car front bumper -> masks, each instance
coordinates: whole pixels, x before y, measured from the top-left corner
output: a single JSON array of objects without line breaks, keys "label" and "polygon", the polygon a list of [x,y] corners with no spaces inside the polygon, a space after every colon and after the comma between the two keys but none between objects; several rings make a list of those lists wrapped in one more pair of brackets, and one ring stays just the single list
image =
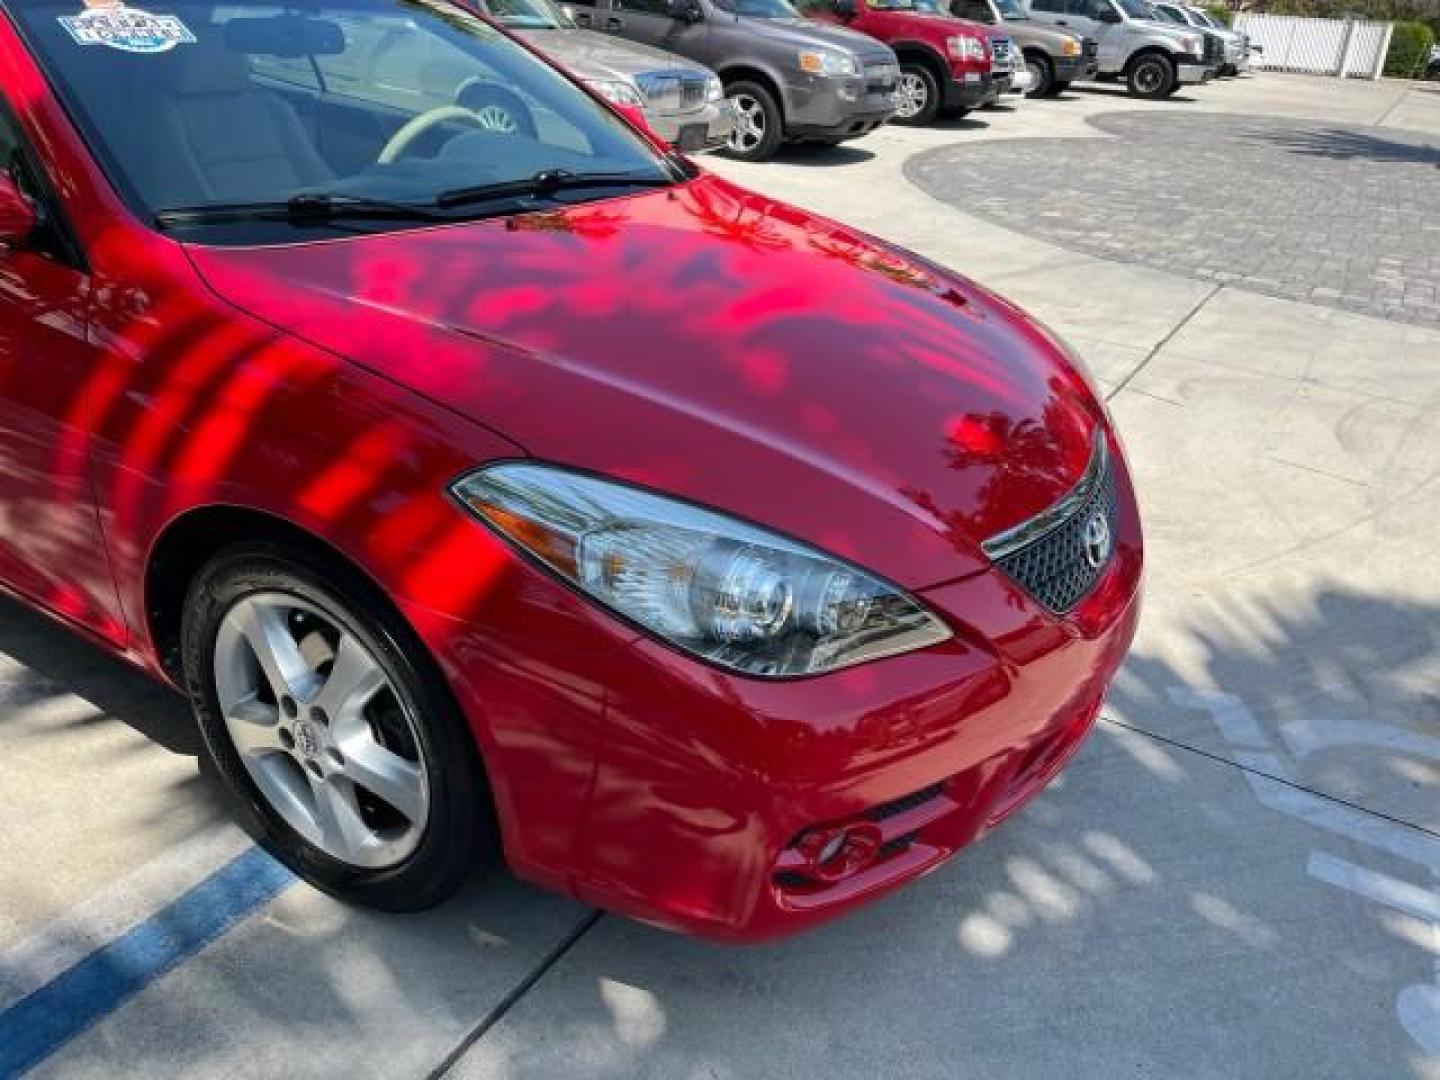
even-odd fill
[{"label": "car front bumper", "polygon": [[725,144],[734,130],[735,114],[733,103],[727,98],[718,102],[709,102],[700,108],[684,112],[670,113],[646,110],[646,119],[653,131],[661,138],[683,152],[691,153],[717,149]]},{"label": "car front bumper", "polygon": [[[834,918],[934,869],[1037,794],[1072,755],[1095,722],[1107,688],[1133,638],[1138,619],[1141,543],[1134,499],[1122,466],[1116,556],[1089,596],[1063,621],[1045,613],[996,569],[919,593],[956,630],[954,639],[937,647],[813,678],[778,682],[744,679],[684,659],[647,637],[611,659],[619,677],[606,692],[604,731],[584,821],[571,846],[570,887],[578,898],[658,926],[722,939],[761,940],[795,932]],[[834,876],[816,870],[817,844],[841,831],[870,853],[868,860]]]},{"label": "car front bumper", "polygon": [[1071,56],[1052,57],[1054,76],[1057,81],[1068,83],[1093,78],[1098,69],[1098,64],[1094,60],[1081,55]]},{"label": "car front bumper", "polygon": [[1178,84],[1183,85],[1203,84],[1215,76],[1217,68],[1212,64],[1197,62],[1181,62],[1176,65]]},{"label": "car front bumper", "polygon": [[1010,77],[1008,72],[1001,76],[985,73],[968,72],[953,78],[945,85],[943,105],[948,109],[960,108],[973,109],[996,100],[1009,85]]},{"label": "car front bumper", "polygon": [[871,88],[864,77],[840,78],[807,77],[785,87],[786,105],[786,137],[793,140],[835,142],[862,136],[887,121],[895,112],[894,86],[887,90]]}]

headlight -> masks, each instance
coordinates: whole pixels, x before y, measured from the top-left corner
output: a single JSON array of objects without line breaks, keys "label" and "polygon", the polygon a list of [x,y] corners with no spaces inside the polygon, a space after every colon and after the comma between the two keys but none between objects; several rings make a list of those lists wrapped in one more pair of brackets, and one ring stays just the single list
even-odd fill
[{"label": "headlight", "polygon": [[1071,38],[1067,38],[1062,42],[1061,53],[1066,56],[1076,56],[1081,54],[1082,50],[1081,44],[1078,40]]},{"label": "headlight", "polygon": [[747,675],[779,678],[826,672],[874,658],[923,648],[950,638],[949,628],[912,598],[883,581],[808,546],[724,515],[633,487],[546,465],[509,462],[475,471],[456,482],[451,489],[460,502],[508,540],[593,599],[678,648]]},{"label": "headlight", "polygon": [[627,82],[616,80],[595,80],[587,82],[589,86],[612,103],[629,106],[644,107],[643,99],[636,88]]},{"label": "headlight", "polygon": [[1199,56],[1203,55],[1203,40],[1199,37],[1187,37],[1183,43],[1185,51],[1194,55]]},{"label": "headlight", "polygon": [[708,102],[717,102],[723,99],[724,95],[723,86],[719,78],[715,76],[709,76],[706,81],[705,86],[705,100]]},{"label": "headlight", "polygon": [[810,74],[829,76],[851,76],[860,74],[860,64],[854,55],[828,50],[801,50],[798,55],[801,70]]},{"label": "headlight", "polygon": [[951,58],[957,60],[972,60],[981,61],[985,60],[988,54],[985,44],[977,38],[959,36],[946,38],[947,50]]}]

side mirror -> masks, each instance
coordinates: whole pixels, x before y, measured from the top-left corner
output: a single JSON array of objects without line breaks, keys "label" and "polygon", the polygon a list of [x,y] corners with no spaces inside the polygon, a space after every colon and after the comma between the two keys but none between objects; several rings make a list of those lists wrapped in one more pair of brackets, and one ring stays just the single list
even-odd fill
[{"label": "side mirror", "polygon": [[838,17],[845,19],[852,19],[856,17],[858,13],[856,0],[833,0],[833,9]]},{"label": "side mirror", "polygon": [[1123,21],[1121,14],[1110,4],[1104,4],[1092,10],[1092,16],[1097,21],[1104,23],[1119,23]]},{"label": "side mirror", "polygon": [[38,218],[34,205],[20,190],[12,178],[0,173],[0,246],[14,247],[25,243],[31,236],[37,226]]},{"label": "side mirror", "polygon": [[670,17],[679,21],[692,25],[701,22],[704,17],[699,0],[668,0],[667,6]]}]

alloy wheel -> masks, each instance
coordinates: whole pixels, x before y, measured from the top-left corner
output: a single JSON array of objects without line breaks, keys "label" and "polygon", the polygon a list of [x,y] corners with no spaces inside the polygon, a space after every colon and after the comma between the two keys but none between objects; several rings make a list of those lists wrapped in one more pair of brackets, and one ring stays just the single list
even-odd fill
[{"label": "alloy wheel", "polygon": [[276,592],[251,594],[237,601],[221,619],[214,648],[215,688],[226,729],[249,776],[271,808],[302,838],[336,860],[365,869],[381,869],[403,862],[418,846],[430,813],[430,792],[415,722],[378,658],[335,617],[296,596]]},{"label": "alloy wheel", "polygon": [[1153,94],[1158,92],[1164,83],[1165,73],[1160,61],[1143,61],[1136,70],[1135,77],[1135,83],[1138,90],[1145,94]]},{"label": "alloy wheel", "polygon": [[905,71],[901,73],[896,92],[897,112],[901,119],[910,119],[916,117],[925,109],[929,99],[928,87],[920,76],[912,72]]},{"label": "alloy wheel", "polygon": [[766,118],[764,110],[760,102],[750,95],[742,93],[731,97],[735,112],[735,124],[728,144],[730,149],[738,153],[749,153],[759,146],[765,137]]}]

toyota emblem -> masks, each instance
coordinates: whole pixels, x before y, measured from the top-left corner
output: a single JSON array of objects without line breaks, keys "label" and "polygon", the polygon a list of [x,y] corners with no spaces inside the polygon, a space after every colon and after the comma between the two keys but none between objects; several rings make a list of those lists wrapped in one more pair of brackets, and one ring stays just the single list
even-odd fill
[{"label": "toyota emblem", "polygon": [[1085,557],[1090,566],[1097,570],[1105,564],[1111,552],[1111,534],[1107,517],[1103,511],[1097,511],[1087,522],[1083,531],[1083,545]]}]

